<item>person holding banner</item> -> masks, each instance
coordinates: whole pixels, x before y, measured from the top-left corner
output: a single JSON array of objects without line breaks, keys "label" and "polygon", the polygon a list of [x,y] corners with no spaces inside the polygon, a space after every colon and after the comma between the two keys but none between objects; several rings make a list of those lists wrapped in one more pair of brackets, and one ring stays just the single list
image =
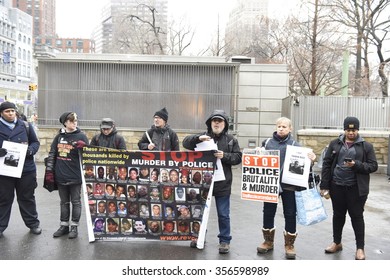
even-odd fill
[{"label": "person holding banner", "polygon": [[20,178],[3,175],[0,175],[0,239],[7,227],[10,219],[12,206],[15,192],[17,196],[17,200],[22,218],[25,224],[30,230],[30,232],[37,235],[41,233],[40,222],[38,218],[35,195],[35,190],[37,186],[36,175],[36,165],[34,161],[34,156],[40,147],[40,143],[35,133],[34,129],[27,129],[26,124],[21,120],[16,117],[16,104],[6,101],[0,104],[0,157],[7,157],[7,154],[12,154],[4,146],[4,141],[26,144],[27,151]]},{"label": "person holding banner", "polygon": [[108,148],[122,150],[126,150],[126,144],[124,139],[123,136],[119,135],[115,126],[115,122],[113,119],[109,118],[104,118],[101,120],[100,129],[100,133],[95,135],[91,140],[91,141],[90,145],[95,146],[105,147]]},{"label": "person holding banner", "polygon": [[360,121],[355,117],[346,117],[344,121],[344,133],[337,138],[331,141],[326,152],[323,160],[322,173],[320,187],[322,196],[329,192],[332,204],[333,212],[332,227],[333,225],[333,242],[325,249],[325,253],[332,254],[342,250],[342,234],[347,211],[350,217],[355,236],[356,247],[355,260],[365,260],[366,256],[364,251],[365,241],[365,235],[364,208],[369,192],[370,173],[377,171],[378,165],[374,149],[372,144],[364,140],[359,134]]},{"label": "person holding banner", "polygon": [[165,107],[154,114],[154,123],[150,129],[146,131],[138,143],[139,150],[169,151],[180,151],[179,141],[178,137],[175,131],[173,131],[167,123],[168,119],[168,112]]},{"label": "person holding banner", "polygon": [[[218,149],[214,154],[215,157],[221,160],[224,174],[226,180],[214,182],[214,186],[212,194],[215,198],[218,220],[219,232],[218,236],[219,240],[219,253],[224,254],[228,253],[230,249],[230,242],[232,238],[231,234],[230,219],[230,200],[232,181],[232,165],[237,165],[241,163],[242,155],[237,139],[228,133],[229,122],[227,114],[222,110],[216,110],[206,119],[207,132],[186,136],[183,141],[184,148],[195,151],[196,145],[204,141],[214,141],[217,145]],[[197,247],[196,240],[193,240],[190,245],[193,249]]]},{"label": "person holding banner", "polygon": [[[75,239],[78,235],[78,227],[81,215],[81,195],[82,173],[80,163],[80,155],[79,150],[88,144],[88,138],[77,126],[78,121],[76,112],[65,112],[60,116],[59,121],[63,126],[52,142],[46,164],[45,179],[48,182],[55,182],[58,186],[60,201],[60,228],[52,236],[56,238],[68,234],[68,239]],[[70,209],[72,204],[72,212]],[[102,196],[104,194],[102,189]]]},{"label": "person holding banner", "polygon": [[[295,186],[282,183],[280,183],[279,190],[279,194],[282,199],[283,210],[285,222],[284,236],[285,242],[285,255],[287,259],[296,259],[296,254],[294,244],[297,236],[296,223],[296,217]],[[293,138],[291,133],[292,129],[292,123],[290,119],[283,117],[276,120],[276,131],[273,133],[272,138],[269,138],[262,143],[262,148],[269,150],[279,150],[280,162],[279,166],[283,167],[285,159],[287,145],[300,146]],[[263,202],[263,226],[262,230],[264,241],[257,249],[258,254],[264,254],[274,249],[274,242],[275,230],[274,221],[278,203]],[[316,157],[314,153],[310,152],[308,156],[313,163]],[[283,170],[281,169],[279,178],[282,178]]]}]

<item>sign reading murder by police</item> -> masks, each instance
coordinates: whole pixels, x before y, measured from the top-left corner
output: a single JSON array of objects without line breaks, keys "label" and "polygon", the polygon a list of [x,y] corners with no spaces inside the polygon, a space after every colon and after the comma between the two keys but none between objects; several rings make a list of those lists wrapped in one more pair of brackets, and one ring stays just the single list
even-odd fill
[{"label": "sign reading murder by police", "polygon": [[216,159],[211,151],[197,152],[190,151],[184,152],[121,151],[99,147],[87,146],[83,148],[81,161],[85,180],[85,188],[87,192],[90,218],[89,230],[93,230],[94,237],[98,239],[128,239],[135,238],[169,240],[190,240],[197,238],[202,220],[204,206],[213,177]]},{"label": "sign reading murder by police", "polygon": [[245,200],[251,200],[275,203],[278,203],[279,185],[280,176],[279,175],[280,164],[279,157],[279,150],[264,150],[244,149],[243,153],[242,170],[241,198]]}]

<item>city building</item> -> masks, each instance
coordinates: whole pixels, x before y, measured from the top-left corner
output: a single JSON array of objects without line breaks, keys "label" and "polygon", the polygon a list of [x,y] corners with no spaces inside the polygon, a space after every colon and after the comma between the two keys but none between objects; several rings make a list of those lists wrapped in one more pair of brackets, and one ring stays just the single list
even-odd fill
[{"label": "city building", "polygon": [[32,17],[19,9],[12,8],[11,0],[0,0],[0,103],[6,100],[16,103],[20,112],[29,115],[34,111],[36,98],[36,89],[35,69],[33,60],[32,37]]},{"label": "city building", "polygon": [[74,38],[46,38],[44,42],[44,45],[49,46],[58,50],[62,52],[73,53],[93,53],[94,51],[94,41],[90,39]]},{"label": "city building", "polygon": [[226,25],[225,34],[226,50],[228,54],[236,55],[251,54],[251,47],[261,40],[261,38],[267,38],[268,34],[268,28],[265,19],[268,15],[268,0],[237,0],[236,5],[230,13],[228,21]]},{"label": "city building", "polygon": [[56,12],[55,8],[56,0],[12,0],[13,7],[19,9],[32,16],[33,20],[33,45],[41,45],[43,40],[46,38],[56,38]]}]

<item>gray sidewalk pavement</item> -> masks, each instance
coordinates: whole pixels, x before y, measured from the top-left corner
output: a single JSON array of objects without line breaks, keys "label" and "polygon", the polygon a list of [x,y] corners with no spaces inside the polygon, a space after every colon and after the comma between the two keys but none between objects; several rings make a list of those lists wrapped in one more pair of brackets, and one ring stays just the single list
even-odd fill
[{"label": "gray sidewalk pavement", "polygon": [[[113,241],[96,241],[92,243],[88,242],[86,222],[84,214],[79,229],[79,237],[73,240],[63,237],[54,239],[52,235],[59,225],[59,198],[57,192],[50,193],[42,188],[43,178],[43,164],[38,164],[38,187],[36,194],[39,217],[43,231],[41,235],[34,235],[25,227],[20,215],[16,198],[13,206],[12,215],[9,226],[0,240],[0,260],[284,260],[284,245],[283,234],[284,222],[281,204],[277,207],[275,249],[266,255],[257,255],[256,248],[262,241],[261,231],[262,213],[262,202],[245,201],[240,198],[240,184],[241,166],[234,168],[234,189],[231,199],[231,216],[232,234],[231,249],[229,254],[223,255],[218,254],[218,231],[216,214],[214,204],[211,208],[205,247],[203,250],[189,248],[189,241],[153,241],[149,240]],[[372,174],[371,179],[371,191],[365,208],[366,234],[366,254],[367,260],[390,260],[390,186],[387,181],[387,176],[383,174]],[[298,225],[298,236],[296,242],[297,260],[353,260],[355,251],[355,240],[350,220],[348,216],[343,235],[343,251],[335,254],[324,254],[324,248],[332,242],[331,209],[331,203],[328,199],[323,201],[327,210],[328,219],[316,225],[306,226]]]}]

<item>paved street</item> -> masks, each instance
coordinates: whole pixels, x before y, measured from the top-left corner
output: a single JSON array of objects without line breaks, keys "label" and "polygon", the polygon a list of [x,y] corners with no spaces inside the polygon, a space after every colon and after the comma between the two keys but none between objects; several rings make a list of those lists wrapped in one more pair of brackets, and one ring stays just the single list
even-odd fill
[{"label": "paved street", "polygon": [[[5,260],[284,260],[283,220],[281,204],[279,205],[276,220],[276,238],[274,251],[265,255],[256,254],[256,248],[262,240],[260,233],[261,229],[261,215],[262,203],[241,200],[239,187],[241,167],[234,168],[234,175],[235,189],[232,196],[231,214],[232,234],[231,250],[229,254],[223,255],[218,254],[217,221],[214,205],[211,209],[205,250],[191,249],[188,241],[178,242],[171,242],[136,240],[123,242],[113,241],[97,241],[93,243],[88,243],[87,230],[84,216],[82,219],[78,238],[73,240],[63,237],[55,239],[51,236],[59,225],[59,198],[57,192],[50,193],[42,188],[43,176],[43,166],[39,164],[37,199],[39,216],[43,230],[42,234],[38,236],[32,235],[24,225],[20,217],[19,210],[15,200],[10,224],[0,241],[0,259]],[[390,260],[390,186],[387,182],[387,176],[383,174],[376,174],[371,177],[371,191],[367,202],[365,214],[366,228],[366,255],[368,260]],[[329,217],[319,224],[307,227],[298,225],[298,236],[296,242],[297,260],[354,260],[355,242],[349,216],[345,227],[343,242],[344,250],[334,255],[324,254],[324,248],[332,241],[331,230],[331,204],[329,200],[324,201]]]}]

